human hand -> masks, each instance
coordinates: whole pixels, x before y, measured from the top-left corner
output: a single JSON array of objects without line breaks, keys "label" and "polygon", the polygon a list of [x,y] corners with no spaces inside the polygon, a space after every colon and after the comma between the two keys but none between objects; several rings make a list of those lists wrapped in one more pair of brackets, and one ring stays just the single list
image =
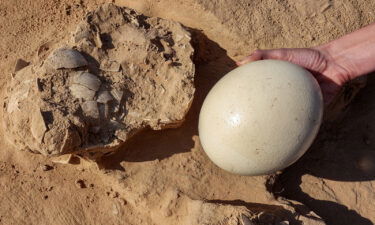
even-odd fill
[{"label": "human hand", "polygon": [[272,59],[288,61],[301,66],[310,71],[314,76],[318,82],[321,88],[325,104],[329,104],[340,90],[344,83],[350,80],[353,76],[345,66],[338,64],[323,48],[318,47],[314,48],[299,48],[264,50],[257,50],[245,58],[241,61],[237,62],[238,66],[254,61],[268,59]]}]

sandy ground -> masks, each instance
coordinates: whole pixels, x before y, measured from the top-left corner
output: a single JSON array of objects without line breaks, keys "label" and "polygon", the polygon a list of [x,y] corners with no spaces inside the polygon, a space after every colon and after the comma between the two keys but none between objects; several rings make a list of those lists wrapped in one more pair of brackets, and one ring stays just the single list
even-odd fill
[{"label": "sandy ground", "polygon": [[[328,224],[353,224],[364,225],[375,223],[375,158],[374,113],[375,105],[371,100],[375,94],[373,87],[375,83],[370,77],[368,86],[356,97],[343,118],[323,128],[311,149],[302,159],[276,177],[242,177],[229,174],[215,167],[202,152],[197,132],[197,118],[200,106],[209,89],[224,74],[234,68],[234,61],[244,56],[256,48],[302,47],[320,44],[350,32],[374,21],[375,2],[371,0],[319,0],[306,2],[302,0],[265,1],[233,0],[229,1],[181,0],[117,0],[115,4],[131,7],[147,15],[175,20],[194,30],[196,54],[196,97],[185,122],[180,128],[161,131],[146,131],[135,137],[118,153],[103,160],[101,171],[92,164],[66,165],[55,164],[39,155],[18,151],[4,141],[4,132],[0,132],[0,224],[196,224],[207,224],[234,223],[237,214],[244,211],[253,213],[270,212],[293,224],[302,224],[303,216],[315,217],[304,224],[318,224],[319,220],[303,204],[313,211]],[[2,0],[0,4],[0,83],[1,90],[9,79],[17,57],[32,61],[40,45],[63,39],[87,13],[106,1],[70,0]],[[281,206],[280,197],[303,203],[293,202],[295,210]]]}]

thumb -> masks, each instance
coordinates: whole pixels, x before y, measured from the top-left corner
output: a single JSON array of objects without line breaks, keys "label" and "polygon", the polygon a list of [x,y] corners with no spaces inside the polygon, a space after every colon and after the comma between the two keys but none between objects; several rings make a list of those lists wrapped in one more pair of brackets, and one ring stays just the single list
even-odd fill
[{"label": "thumb", "polygon": [[239,66],[246,64],[250,62],[251,62],[263,59],[264,52],[267,50],[257,50],[255,51],[251,54],[243,59],[235,63]]},{"label": "thumb", "polygon": [[290,61],[292,60],[290,56],[291,54],[290,55],[291,50],[295,50],[293,49],[273,49],[269,50],[257,50],[253,52],[253,53],[237,63],[238,66],[243,65],[247,63],[259,60],[268,59],[274,59],[279,60]]}]

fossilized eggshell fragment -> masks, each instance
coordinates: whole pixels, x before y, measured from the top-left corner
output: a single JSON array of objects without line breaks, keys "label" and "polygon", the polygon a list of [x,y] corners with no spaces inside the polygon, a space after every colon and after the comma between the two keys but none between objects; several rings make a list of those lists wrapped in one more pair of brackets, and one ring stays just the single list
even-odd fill
[{"label": "fossilized eggshell fragment", "polygon": [[100,88],[101,84],[101,81],[94,75],[90,73],[86,72],[78,72],[73,76],[72,81],[72,83],[69,88],[73,96],[77,98],[81,98],[87,100],[93,100],[96,94],[96,91]]},{"label": "fossilized eggshell fragment", "polygon": [[98,106],[96,101],[87,101],[81,104],[82,109],[84,112],[85,116],[91,117],[97,119],[99,118],[99,113]]},{"label": "fossilized eggshell fragment", "polygon": [[78,72],[74,77],[73,75],[73,79],[72,83],[74,84],[78,84],[87,88],[91,90],[96,91],[98,90],[101,84],[101,81],[94,75],[90,73],[86,72]]},{"label": "fossilized eggshell fragment", "polygon": [[54,51],[47,57],[46,62],[46,63],[54,69],[64,69],[62,68],[69,69],[76,68],[85,66],[88,64],[85,58],[76,50],[69,48],[59,48]]},{"label": "fossilized eggshell fragment", "polygon": [[111,92],[112,96],[116,99],[116,101],[120,103],[123,97],[124,92],[116,89],[113,89]]},{"label": "fossilized eggshell fragment", "polygon": [[109,102],[113,100],[113,98],[111,94],[107,91],[102,91],[100,92],[99,92],[97,100],[97,102],[101,103],[106,104]]},{"label": "fossilized eggshell fragment", "polygon": [[47,128],[43,117],[41,112],[39,110],[35,112],[33,112],[32,117],[30,128],[31,133],[33,136],[38,142],[38,143],[42,143],[44,136],[44,135],[47,130]]},{"label": "fossilized eggshell fragment", "polygon": [[77,84],[73,84],[69,87],[73,96],[77,98],[81,98],[87,100],[93,100],[96,94],[96,92],[84,86]]},{"label": "fossilized eggshell fragment", "polygon": [[285,168],[294,162],[303,155],[311,144],[317,133],[322,119],[323,106],[321,90],[316,80],[308,71],[298,66],[285,61],[269,60],[263,60],[244,65],[232,71],[221,79],[211,90],[204,101],[199,118],[199,134],[203,148],[211,160],[220,167],[230,172],[245,175],[262,175],[272,173]]}]

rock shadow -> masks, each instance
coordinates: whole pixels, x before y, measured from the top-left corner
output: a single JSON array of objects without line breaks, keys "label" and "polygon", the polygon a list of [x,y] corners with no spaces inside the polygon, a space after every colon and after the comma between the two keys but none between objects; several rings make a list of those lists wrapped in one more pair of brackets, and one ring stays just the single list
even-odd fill
[{"label": "rock shadow", "polygon": [[194,135],[198,135],[198,119],[200,109],[205,97],[214,84],[224,75],[236,67],[235,63],[232,59],[228,57],[226,51],[213,41],[211,40],[200,30],[190,29],[192,36],[192,42],[195,52],[193,59],[196,66],[195,83],[196,91],[192,105],[182,125],[178,128],[168,129],[159,131],[145,130],[139,133],[132,138],[114,154],[106,157],[100,162],[103,167],[107,169],[118,169],[123,170],[120,164],[123,161],[137,162],[154,160],[158,159],[161,160],[178,153],[189,152],[194,145],[192,138]]}]

